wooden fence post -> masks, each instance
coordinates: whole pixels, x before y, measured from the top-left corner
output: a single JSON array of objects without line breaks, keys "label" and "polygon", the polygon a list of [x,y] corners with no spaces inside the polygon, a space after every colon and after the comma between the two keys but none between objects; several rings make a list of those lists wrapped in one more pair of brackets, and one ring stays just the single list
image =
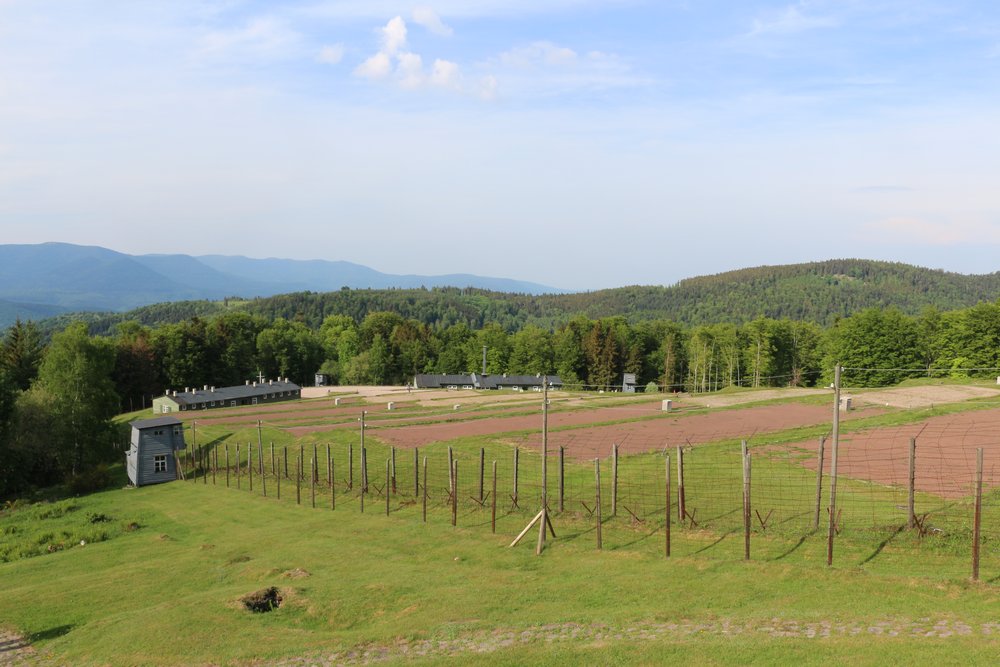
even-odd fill
[{"label": "wooden fence post", "polygon": [[817,474],[816,483],[816,492],[814,514],[814,529],[818,529],[821,511],[822,497],[822,483],[823,477],[824,455],[826,436],[822,436],[819,441]]},{"label": "wooden fence post", "polygon": [[452,498],[455,494],[454,473],[454,464],[453,449],[449,445],[448,449],[449,489],[449,493]]},{"label": "wooden fence post", "polygon": [[671,528],[670,524],[671,520],[671,480],[670,455],[667,453],[665,461],[665,553],[665,557],[669,558],[671,550]]},{"label": "wooden fence post", "polygon": [[277,476],[275,457],[274,449],[274,445],[273,441],[270,441],[269,446],[270,450],[270,454],[271,472],[272,476]]},{"label": "wooden fence post", "polygon": [[977,448],[976,484],[974,517],[972,559],[972,581],[979,581],[980,565],[980,544],[981,522],[982,492],[983,466],[983,448]]},{"label": "wooden fence post", "polygon": [[750,541],[751,519],[751,504],[750,457],[747,446],[747,441],[743,439],[741,447],[742,461],[743,485],[743,508],[744,530],[744,560],[750,560]]},{"label": "wooden fence post", "polygon": [[452,501],[452,525],[457,526],[457,514],[458,482],[458,463],[456,459],[453,464],[452,477],[453,486]]},{"label": "wooden fence post", "polygon": [[230,486],[230,470],[229,451],[229,447],[227,442],[225,449],[226,476],[226,487],[229,488]]},{"label": "wooden fence post", "polygon": [[300,449],[296,464],[296,504],[301,505],[301,482],[302,474],[301,476],[302,464],[302,449]]},{"label": "wooden fence post", "polygon": [[679,445],[677,448],[677,466],[678,488],[678,513],[679,525],[683,526],[686,519],[686,510],[684,480],[684,473],[683,450]]},{"label": "wooden fence post", "polygon": [[318,467],[318,446],[314,442],[311,463],[311,473],[312,481],[314,485],[319,482]]},{"label": "wooden fence post", "polygon": [[396,449],[393,445],[391,448],[391,485],[392,493],[395,494],[397,493],[397,486],[396,463]]},{"label": "wooden fence post", "polygon": [[519,449],[515,446],[514,453],[513,482],[513,497],[514,505],[518,506],[519,488]]},{"label": "wooden fence post", "polygon": [[331,453],[331,449],[329,443],[326,446],[326,462],[327,484],[328,488],[332,493],[333,488],[332,459]]},{"label": "wooden fence post", "polygon": [[266,475],[263,466],[263,454],[262,443],[259,439],[258,444],[258,452],[259,456],[260,468],[262,491],[263,497],[267,497],[266,479]]},{"label": "wooden fence post", "polygon": [[361,478],[362,492],[367,494],[369,487],[368,463],[367,454],[367,450],[364,446],[361,451]]},{"label": "wooden fence post", "polygon": [[289,479],[288,464],[288,450],[287,446],[284,446],[283,451],[283,458],[284,476],[286,480]]},{"label": "wooden fence post", "polygon": [[916,526],[915,517],[915,466],[916,444],[916,438],[911,436],[909,446],[909,464],[908,487],[908,528],[912,529]]},{"label": "wooden fence post", "polygon": [[600,461],[598,457],[595,461],[596,498],[595,512],[596,514],[596,527],[597,549],[602,550],[602,524],[601,501],[601,488]]},{"label": "wooden fence post", "polygon": [[496,534],[496,529],[497,483],[497,462],[494,460],[492,464],[492,482],[491,505],[491,523],[492,533]]}]

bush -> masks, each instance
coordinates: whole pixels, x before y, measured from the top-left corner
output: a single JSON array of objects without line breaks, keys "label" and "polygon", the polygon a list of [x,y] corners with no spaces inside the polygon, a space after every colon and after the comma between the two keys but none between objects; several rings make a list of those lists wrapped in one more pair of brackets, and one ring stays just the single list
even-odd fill
[{"label": "bush", "polygon": [[100,464],[92,468],[70,478],[67,485],[70,492],[75,495],[80,495],[108,488],[113,484],[113,478],[107,464]]},{"label": "bush", "polygon": [[659,392],[659,387],[655,381],[651,381],[646,385],[645,389],[645,393],[655,393]]}]

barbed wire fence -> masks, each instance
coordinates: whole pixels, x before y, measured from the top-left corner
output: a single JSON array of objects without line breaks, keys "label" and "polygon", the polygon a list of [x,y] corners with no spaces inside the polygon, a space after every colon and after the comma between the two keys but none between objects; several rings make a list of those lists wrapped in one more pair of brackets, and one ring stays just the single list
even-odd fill
[{"label": "barbed wire fence", "polygon": [[[980,566],[990,582],[1000,580],[1000,564],[995,546],[1000,530],[1000,410],[971,411],[934,415],[911,415],[902,423],[853,430],[847,420],[839,440],[835,502],[831,502],[833,446],[827,426],[797,442],[773,442],[755,427],[742,430],[738,420],[689,438],[665,437],[658,428],[630,429],[627,423],[566,428],[549,432],[548,497],[558,539],[592,543],[594,548],[652,550],[673,556],[714,555],[779,560],[797,552],[818,560],[827,557],[827,528],[832,524],[836,564],[861,565],[919,560],[920,571],[979,578]],[[193,449],[185,475],[196,483],[222,485],[329,510],[388,514],[514,536],[540,507],[542,494],[540,432],[485,434],[447,444],[431,441],[395,446],[398,427],[375,423],[341,432],[336,441],[275,447],[261,436],[236,448],[213,442]],[[655,425],[672,420],[668,414],[642,422]],[[627,407],[622,407],[622,419],[635,418]],[[266,423],[261,428],[284,429],[279,423]],[[981,488],[977,524],[977,483]]]}]

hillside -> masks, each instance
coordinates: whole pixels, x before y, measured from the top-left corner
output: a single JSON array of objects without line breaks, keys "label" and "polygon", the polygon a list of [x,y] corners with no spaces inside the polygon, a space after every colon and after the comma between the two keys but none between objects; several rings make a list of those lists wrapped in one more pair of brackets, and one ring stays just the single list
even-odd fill
[{"label": "hillside", "polygon": [[271,318],[301,319],[314,328],[329,314],[346,314],[360,321],[369,313],[389,310],[440,328],[462,321],[474,329],[493,321],[512,331],[531,323],[550,328],[581,314],[591,318],[622,316],[633,322],[652,319],[668,319],[688,324],[741,323],[763,316],[816,322],[824,325],[868,307],[895,307],[912,316],[928,306],[949,311],[1000,298],[1000,274],[965,275],[888,262],[848,259],[802,264],[752,268],[684,280],[672,286],[637,286],[571,294],[530,295],[455,288],[371,290],[342,289],[334,292],[300,292],[244,301],[193,301],[158,304],[123,313],[62,316],[46,322],[45,329],[57,328],[76,316],[87,320],[96,334],[109,331],[118,322],[131,319],[150,325],[179,321],[196,315],[207,316],[232,308]]}]

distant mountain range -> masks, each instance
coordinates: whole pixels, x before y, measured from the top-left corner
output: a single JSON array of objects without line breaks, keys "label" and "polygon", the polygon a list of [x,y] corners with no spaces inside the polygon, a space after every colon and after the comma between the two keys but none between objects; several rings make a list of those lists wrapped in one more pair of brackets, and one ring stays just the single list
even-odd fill
[{"label": "distant mountain range", "polygon": [[517,280],[461,274],[431,276],[386,274],[361,265],[343,261],[270,259],[253,259],[240,256],[131,255],[95,246],[83,246],[61,243],[45,243],[34,245],[0,245],[0,328],[17,318],[38,319],[73,311],[123,311],[149,304],[187,300],[216,300],[232,296],[252,298],[301,291],[334,291],[343,287],[383,289],[449,286],[470,287],[502,292],[536,294],[562,292],[556,288]]}]

